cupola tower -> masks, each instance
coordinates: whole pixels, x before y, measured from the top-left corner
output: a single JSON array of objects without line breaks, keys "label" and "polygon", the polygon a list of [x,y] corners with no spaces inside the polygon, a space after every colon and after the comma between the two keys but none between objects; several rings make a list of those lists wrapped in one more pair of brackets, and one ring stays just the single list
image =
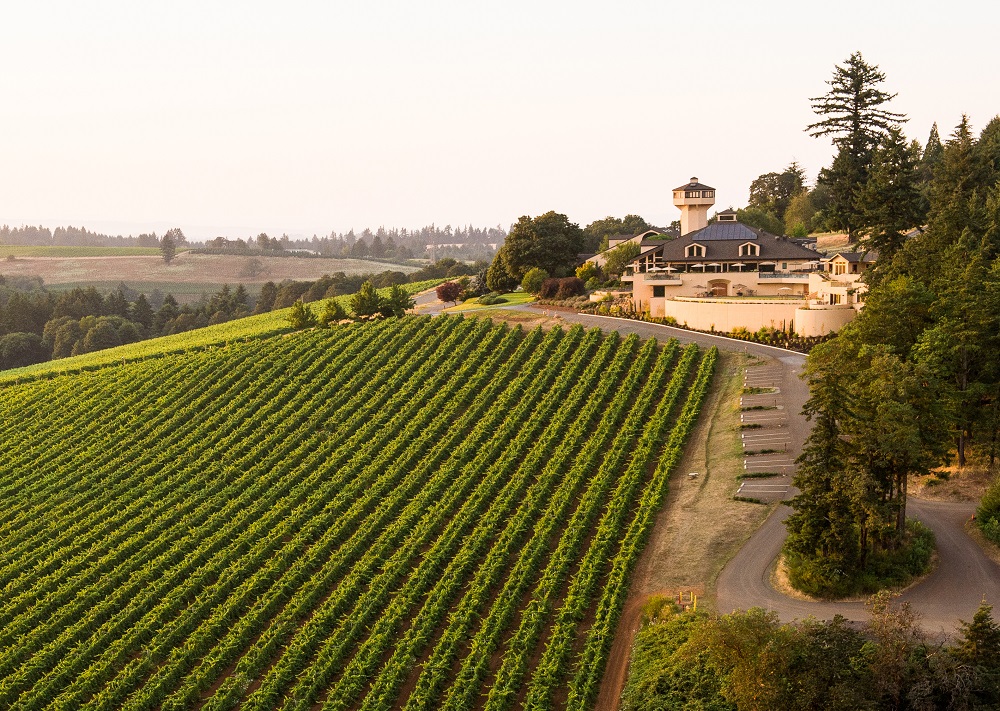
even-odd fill
[{"label": "cupola tower", "polygon": [[709,208],[715,204],[715,189],[699,182],[697,177],[692,177],[689,183],[673,189],[673,202],[681,211],[680,226],[680,234],[683,236],[693,231],[701,229],[707,226],[707,216]]}]

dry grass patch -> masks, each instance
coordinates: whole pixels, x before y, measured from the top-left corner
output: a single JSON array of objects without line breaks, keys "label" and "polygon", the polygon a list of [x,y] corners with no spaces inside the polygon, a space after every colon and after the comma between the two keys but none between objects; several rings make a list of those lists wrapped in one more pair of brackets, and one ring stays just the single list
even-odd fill
[{"label": "dry grass patch", "polygon": [[970,465],[963,468],[953,467],[939,468],[934,475],[909,477],[908,487],[910,495],[927,500],[960,502],[965,501],[976,501],[980,499],[996,475],[985,465]]},{"label": "dry grass patch", "polygon": [[[719,374],[703,410],[703,416],[692,434],[683,459],[672,477],[666,500],[653,529],[650,540],[638,563],[632,591],[633,596],[643,596],[666,590],[696,588],[705,590],[704,602],[714,601],[714,586],[719,573],[772,510],[773,506],[749,505],[732,500],[742,469],[742,445],[739,422],[739,401],[742,390],[742,373],[747,363],[746,356],[722,351],[718,368]],[[698,477],[689,477],[690,472],[698,472]]]}]

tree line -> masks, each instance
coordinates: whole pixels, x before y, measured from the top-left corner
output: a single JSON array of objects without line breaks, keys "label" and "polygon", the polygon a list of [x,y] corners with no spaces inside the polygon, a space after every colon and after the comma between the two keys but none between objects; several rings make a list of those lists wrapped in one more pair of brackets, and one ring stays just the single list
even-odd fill
[{"label": "tree line", "polygon": [[[325,236],[314,235],[310,238],[291,238],[286,233],[277,238],[264,233],[244,238],[219,236],[205,241],[202,248],[208,252],[245,254],[255,252],[280,255],[305,252],[327,257],[398,259],[430,258],[435,261],[445,258],[469,260],[489,260],[508,232],[500,226],[490,227],[438,225],[433,224],[415,229],[380,227],[374,230],[367,228],[357,233],[353,229],[343,232],[332,231]],[[161,248],[164,238],[168,237],[175,247],[192,246],[180,228],[173,228],[160,237],[154,232],[134,236],[110,235],[72,226],[51,228],[30,225],[15,227],[4,225],[0,227],[0,245],[133,247]]]},{"label": "tree line", "polygon": [[[878,139],[853,193],[863,219],[850,222],[863,249],[878,249],[879,259],[864,277],[869,287],[863,311],[833,339],[814,348],[805,367],[811,390],[806,412],[814,423],[794,482],[801,492],[794,500],[785,549],[792,583],[815,594],[840,595],[876,587],[895,567],[921,568],[912,543],[921,538],[906,521],[908,479],[952,462],[963,468],[972,452],[993,467],[1000,438],[1000,220],[1000,117],[992,119],[976,137],[964,115],[941,150],[924,187],[915,151],[908,150],[897,124],[868,123]],[[926,204],[926,222],[915,234],[907,230]],[[883,111],[875,116],[903,118]]]},{"label": "tree line", "polygon": [[179,304],[175,297],[155,290],[148,295],[123,285],[104,295],[93,286],[56,292],[47,288],[39,277],[0,276],[0,370],[89,352],[146,339],[183,332],[247,316],[290,307],[297,302],[307,303],[334,296],[358,293],[366,281],[376,289],[431,279],[474,274],[485,270],[485,263],[467,265],[452,259],[442,259],[410,274],[389,270],[373,275],[350,275],[340,272],[309,281],[266,282],[255,297],[241,284],[234,287],[225,284],[218,292],[204,297],[194,304]]},{"label": "tree line", "polygon": [[896,606],[886,592],[869,600],[870,620],[859,629],[839,616],[825,622],[812,619],[783,625],[775,613],[756,608],[719,617],[679,611],[668,601],[656,597],[646,606],[646,623],[636,636],[628,679],[622,698],[622,711],[645,711],[651,709],[699,709],[705,711],[805,711],[813,709],[856,711],[946,709],[996,709],[1000,703],[1000,630],[988,605],[981,606],[971,621],[963,623],[958,639],[949,644],[934,643],[920,632],[915,614],[904,604]]}]

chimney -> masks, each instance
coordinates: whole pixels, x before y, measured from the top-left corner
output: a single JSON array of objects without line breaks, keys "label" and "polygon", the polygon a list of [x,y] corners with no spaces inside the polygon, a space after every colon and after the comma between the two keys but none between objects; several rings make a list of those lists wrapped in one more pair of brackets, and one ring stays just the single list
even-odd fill
[{"label": "chimney", "polygon": [[691,177],[690,181],[690,185],[694,185],[698,183],[698,178],[696,177]]}]

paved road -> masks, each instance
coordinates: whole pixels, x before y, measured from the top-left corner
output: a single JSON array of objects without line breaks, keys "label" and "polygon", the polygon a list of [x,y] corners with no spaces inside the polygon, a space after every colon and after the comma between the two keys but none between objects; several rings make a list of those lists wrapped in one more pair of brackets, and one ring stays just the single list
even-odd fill
[{"label": "paved road", "polygon": [[[923,628],[931,634],[949,635],[956,630],[960,620],[970,620],[981,602],[985,600],[1000,609],[1000,566],[987,557],[965,532],[964,525],[974,511],[975,504],[926,501],[910,497],[908,512],[933,530],[937,539],[939,561],[936,570],[919,584],[903,593],[901,600],[908,601],[919,614]],[[770,573],[785,537],[784,519],[791,511],[787,506],[779,506],[723,570],[717,582],[717,607],[723,613],[757,606],[776,611],[784,621],[811,616],[826,620],[838,614],[852,620],[866,620],[867,616],[863,603],[822,603],[794,599],[776,591],[770,583]],[[789,455],[798,456],[810,429],[810,424],[800,412],[808,396],[808,386],[799,376],[806,360],[803,355],[777,348],[637,321],[566,312],[557,312],[565,321],[648,337],[674,337],[681,341],[774,358],[783,368],[780,387],[788,417]],[[524,305],[525,310],[538,310]]]},{"label": "paved road", "polygon": [[[927,579],[903,593],[900,600],[909,602],[920,615],[922,627],[934,636],[948,636],[958,628],[960,620],[970,620],[983,599],[1000,608],[1000,566],[984,555],[976,543],[965,534],[964,525],[974,511],[975,503],[938,502],[911,498],[908,504],[908,513],[930,527],[937,536],[938,566]],[[825,620],[839,614],[850,620],[866,620],[868,616],[862,603],[839,602],[829,603],[793,599],[775,591],[770,582],[770,573],[786,534],[783,521],[792,510],[782,505],[768,519],[721,573],[717,585],[718,610],[723,613],[755,606],[776,611],[783,620],[812,616]]]}]

